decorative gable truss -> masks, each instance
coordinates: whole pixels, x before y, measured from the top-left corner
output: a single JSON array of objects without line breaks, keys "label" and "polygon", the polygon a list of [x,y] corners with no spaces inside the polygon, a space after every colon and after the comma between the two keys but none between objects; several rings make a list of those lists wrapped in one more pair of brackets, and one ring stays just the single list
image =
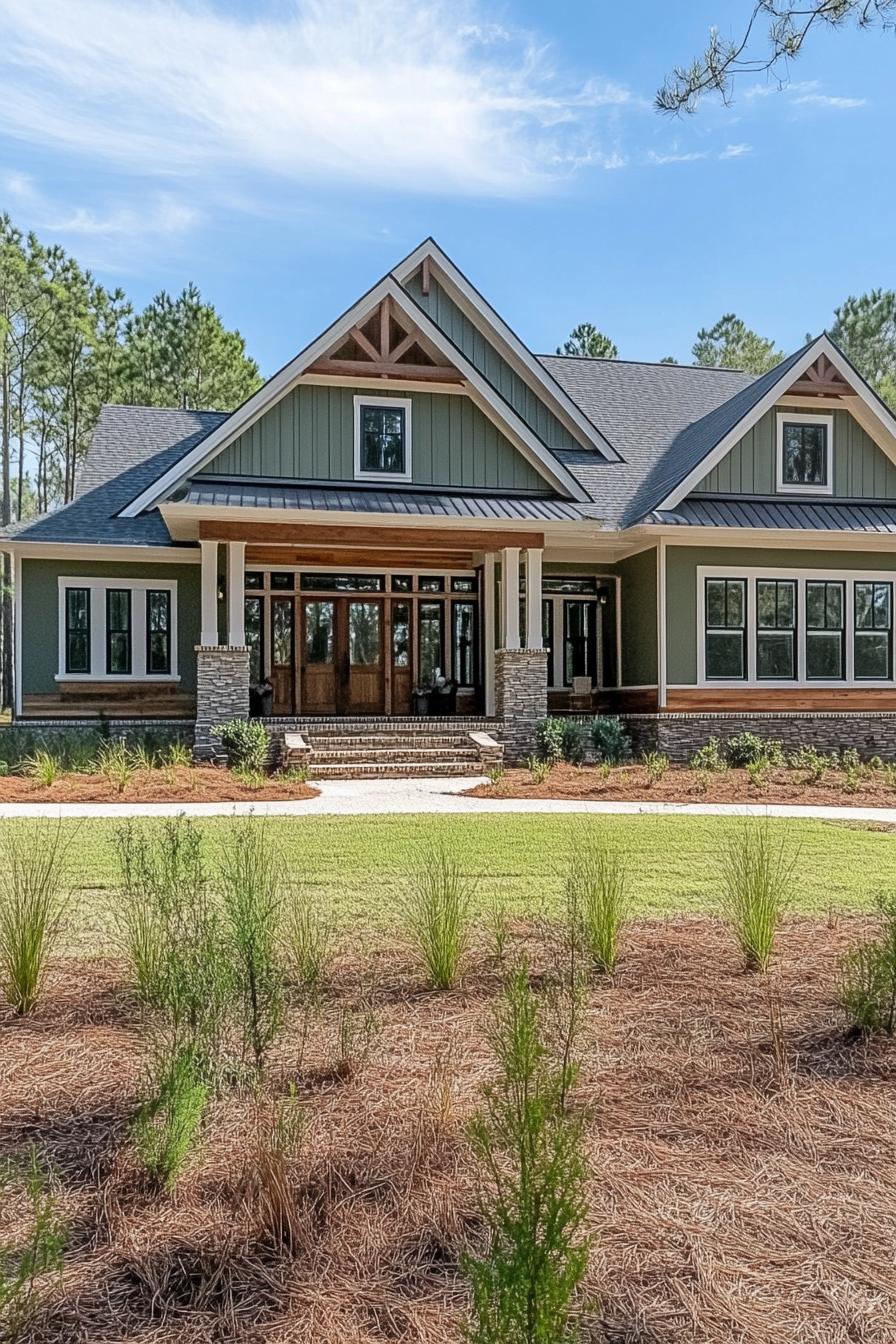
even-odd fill
[{"label": "decorative gable truss", "polygon": [[308,367],[308,374],[336,375],[364,379],[375,377],[430,382],[462,384],[463,378],[454,364],[449,362],[406,313],[398,308],[388,295],[364,321],[354,324],[345,338],[339,338],[332,349]]},{"label": "decorative gable truss", "polygon": [[456,385],[481,409],[560,496],[590,504],[590,497],[576,478],[490,382],[450,340],[390,273],[195,447],[120,511],[119,517],[135,517],[169,497],[191,475],[214,458],[305,378],[351,378]]},{"label": "decorative gable truss", "polygon": [[825,353],[821,354],[787,390],[788,395],[814,397],[854,397],[858,395],[855,389]]}]

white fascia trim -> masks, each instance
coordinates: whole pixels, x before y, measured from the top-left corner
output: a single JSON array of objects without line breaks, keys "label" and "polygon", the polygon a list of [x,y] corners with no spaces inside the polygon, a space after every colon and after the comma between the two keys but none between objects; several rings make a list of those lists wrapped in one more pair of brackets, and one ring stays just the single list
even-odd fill
[{"label": "white fascia trim", "polygon": [[24,559],[90,560],[133,563],[198,564],[200,560],[199,552],[195,547],[177,546],[126,546],[68,543],[36,543],[10,541],[0,546],[0,550],[8,550],[15,558]]},{"label": "white fascia trim", "polygon": [[[268,523],[332,525],[342,527],[379,525],[397,527],[422,534],[423,542],[434,527],[457,530],[459,543],[463,543],[463,534],[468,531],[530,531],[540,534],[564,534],[562,530],[569,527],[568,523],[548,520],[475,517],[463,518],[428,515],[413,516],[389,513],[270,508],[265,506],[225,507],[169,502],[163,502],[159,507],[163,517],[176,525],[203,521],[220,522],[264,522]],[[301,546],[301,538],[289,545]],[[333,545],[344,545],[348,543],[340,542]]]},{"label": "white fascia trim", "polygon": [[317,339],[276,374],[225,421],[118,513],[119,517],[134,517],[153,505],[174,488],[188,475],[202,466],[242,433],[297,383],[306,368],[320,358],[365,315],[389,296],[429,340],[458,370],[494,422],[500,424],[526,458],[552,484],[574,500],[590,502],[582,487],[441,331],[390,274],[382,280]]},{"label": "white fascia trim", "polygon": [[403,286],[425,260],[429,258],[438,279],[449,291],[459,306],[481,331],[485,331],[491,338],[497,337],[509,362],[532,389],[547,400],[558,417],[575,436],[582,435],[610,461],[622,461],[621,456],[584,414],[556,380],[549,374],[492,307],[432,240],[426,240],[391,272]]},{"label": "white fascia trim", "polygon": [[893,534],[832,531],[814,531],[793,529],[736,528],[663,525],[656,524],[639,527],[638,533],[653,538],[647,545],[653,545],[662,536],[668,546],[703,546],[764,549],[775,547],[806,550],[893,551],[896,539]]},{"label": "white fascia trim", "polygon": [[[776,413],[776,494],[806,495],[816,497],[820,495],[829,496],[833,495],[834,457],[834,418],[832,414],[822,414],[786,409]],[[825,445],[825,465],[826,485],[821,485],[785,483],[783,478],[784,428],[786,424],[815,426],[822,425],[826,428]]]},{"label": "white fascia trim", "polygon": [[[896,571],[819,569],[700,565],[696,568],[697,686],[718,689],[805,689],[834,690],[846,688],[875,689],[893,689],[895,668],[891,665],[891,677],[881,680],[854,677],[854,584],[864,582],[886,582],[896,594]],[[747,674],[746,678],[707,678],[705,670],[705,580],[711,578],[742,579],[746,581],[746,640]],[[793,580],[797,583],[796,615],[797,677],[793,679],[761,678],[756,677],[757,646],[756,579]],[[809,679],[805,676],[806,659],[805,583],[814,580],[842,582],[844,586],[843,636],[845,649],[845,677],[837,680]],[[891,644],[896,650],[896,644],[891,633]],[[891,607],[891,623],[895,613]]]},{"label": "white fascia trim", "polygon": [[[353,455],[354,477],[356,481],[368,481],[408,483],[412,481],[412,408],[413,404],[411,399],[387,396],[370,397],[363,394],[356,394],[353,399]],[[363,470],[361,464],[361,412],[363,407],[386,408],[398,408],[404,410],[404,471],[391,473]]]},{"label": "white fascia trim", "polygon": [[[168,579],[142,579],[113,576],[57,576],[58,607],[58,650],[56,682],[175,683],[181,680],[178,671],[178,624],[177,581]],[[92,669],[106,666],[106,593],[107,589],[126,589],[131,591],[131,672],[127,674],[99,672]],[[169,626],[171,671],[167,673],[151,673],[146,671],[146,602],[133,602],[133,594],[150,591],[167,590],[170,595]],[[67,588],[88,588],[90,596],[90,673],[70,673],[66,671],[66,609],[65,592]]]},{"label": "white fascia trim", "polygon": [[856,392],[865,412],[855,416],[870,434],[870,424],[875,426],[875,442],[896,463],[896,420],[826,335],[822,335],[806,349],[800,359],[777,380],[766,394],[688,474],[655,508],[659,510],[675,508],[761,417],[779,401],[783,384],[785,390],[794,382],[823,354]]}]

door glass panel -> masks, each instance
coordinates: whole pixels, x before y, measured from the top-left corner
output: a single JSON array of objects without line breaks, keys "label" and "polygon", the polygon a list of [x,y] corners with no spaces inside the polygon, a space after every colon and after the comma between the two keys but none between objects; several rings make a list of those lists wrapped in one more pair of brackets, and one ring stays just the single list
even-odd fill
[{"label": "door glass panel", "polygon": [[474,682],[474,605],[469,602],[453,602],[452,607],[453,677],[461,687],[472,686]]},{"label": "door glass panel", "polygon": [[592,676],[592,650],[590,610],[591,604],[584,602],[570,601],[564,603],[566,632],[564,658],[564,679],[566,684],[570,685],[575,676]]},{"label": "door glass panel", "polygon": [[263,615],[263,598],[255,596],[245,597],[245,633],[246,643],[249,650],[250,682],[257,685],[262,679]]},{"label": "door glass panel", "polygon": [[349,654],[350,664],[354,666],[373,666],[380,662],[380,630],[381,608],[379,602],[350,602],[349,607]]},{"label": "door glass panel", "polygon": [[423,687],[433,686],[436,670],[442,668],[442,635],[443,607],[441,602],[421,602],[418,609],[419,643],[419,682]]},{"label": "door glass panel", "polygon": [[410,611],[409,604],[405,602],[392,604],[392,660],[394,668],[407,669],[410,665]]},{"label": "door glass panel", "polygon": [[294,608],[292,599],[272,600],[272,662],[278,666],[293,665],[293,620]]},{"label": "door glass panel", "polygon": [[305,603],[305,664],[325,664],[333,662],[334,648],[334,626],[333,621],[334,605],[332,601],[311,601]]}]

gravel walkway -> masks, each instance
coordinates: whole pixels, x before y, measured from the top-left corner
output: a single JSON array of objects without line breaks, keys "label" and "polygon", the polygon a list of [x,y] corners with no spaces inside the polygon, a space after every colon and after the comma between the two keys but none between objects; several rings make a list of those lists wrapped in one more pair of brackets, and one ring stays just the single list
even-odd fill
[{"label": "gravel walkway", "polygon": [[193,817],[214,817],[240,815],[301,816],[397,814],[582,813],[629,815],[760,816],[885,822],[896,824],[896,808],[751,804],[735,804],[560,800],[462,797],[462,793],[481,780],[468,778],[438,779],[328,781],[319,785],[321,795],[309,800],[199,803],[8,803],[0,805],[1,818],[165,816],[184,814]]}]

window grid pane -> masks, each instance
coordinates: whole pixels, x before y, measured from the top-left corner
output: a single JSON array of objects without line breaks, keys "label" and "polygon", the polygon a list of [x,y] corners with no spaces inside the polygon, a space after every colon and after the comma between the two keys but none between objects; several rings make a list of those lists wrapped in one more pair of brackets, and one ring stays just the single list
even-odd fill
[{"label": "window grid pane", "polygon": [[794,580],[759,579],[756,586],[757,600],[756,677],[761,680],[793,680],[796,675],[796,642],[795,638],[796,610],[796,584]]},{"label": "window grid pane", "polygon": [[403,407],[377,406],[366,405],[361,407],[361,468],[363,472],[390,474],[404,474],[406,469],[405,438],[405,411]]},{"label": "window grid pane", "polygon": [[845,651],[843,638],[845,585],[843,581],[823,581],[814,580],[806,582],[806,677],[810,680],[843,680],[845,676]]},{"label": "window grid pane", "polygon": [[709,578],[705,584],[705,630],[704,634],[705,674],[708,678],[723,679],[745,679],[746,671],[746,579]]},{"label": "window grid pane", "polygon": [[171,669],[170,592],[166,590],[148,590],[146,597],[146,626],[147,634],[146,667],[147,673],[156,675],[169,674]]},{"label": "window grid pane", "polygon": [[892,584],[888,582],[859,581],[854,584],[854,679],[859,680],[890,680],[892,673]]},{"label": "window grid pane", "polygon": [[106,672],[111,675],[130,675],[132,668],[131,632],[131,591],[127,589],[110,589],[106,590]]},{"label": "window grid pane", "polygon": [[86,588],[72,588],[66,590],[66,672],[90,674],[90,591]]}]

